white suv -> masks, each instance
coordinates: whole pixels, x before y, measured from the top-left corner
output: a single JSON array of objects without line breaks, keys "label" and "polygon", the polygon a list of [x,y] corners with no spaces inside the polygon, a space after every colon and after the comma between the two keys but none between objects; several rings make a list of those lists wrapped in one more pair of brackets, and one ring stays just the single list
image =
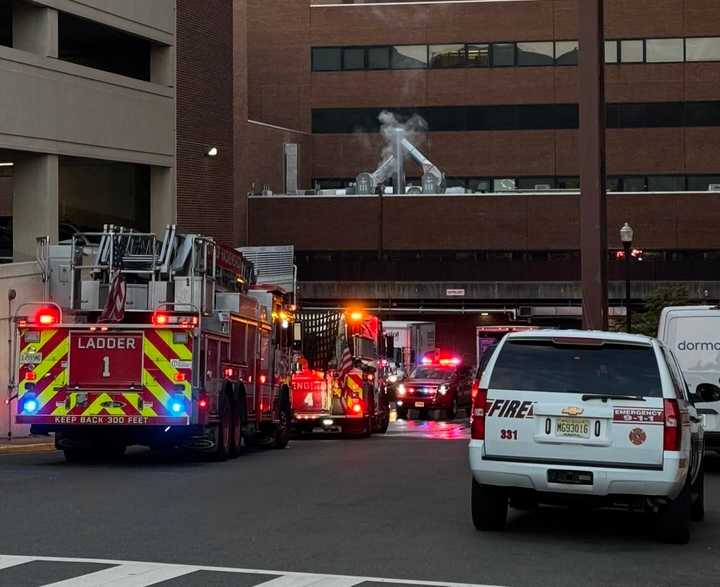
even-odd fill
[{"label": "white suv", "polygon": [[704,512],[703,432],[694,403],[720,399],[720,388],[710,384],[700,385],[696,393],[689,393],[674,355],[658,341],[647,337],[604,332],[548,330],[508,334],[497,347],[484,372],[473,404],[469,463],[472,471],[472,520],[479,530],[502,530],[505,526],[509,504],[525,508],[541,503],[565,503],[585,500],[594,505],[643,507],[655,512],[658,539],[669,542],[688,542],[690,519],[702,520]]}]

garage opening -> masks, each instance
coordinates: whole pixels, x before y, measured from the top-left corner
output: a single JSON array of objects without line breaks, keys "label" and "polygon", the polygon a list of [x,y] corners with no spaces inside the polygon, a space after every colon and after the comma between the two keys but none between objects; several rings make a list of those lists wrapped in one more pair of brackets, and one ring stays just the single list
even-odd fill
[{"label": "garage opening", "polygon": [[60,59],[96,69],[146,81],[151,80],[151,42],[105,25],[60,12],[59,19],[59,55]]},{"label": "garage opening", "polygon": [[12,14],[12,0],[0,0],[0,45],[10,47],[13,45],[13,32],[12,23],[13,19]]},{"label": "garage opening", "polygon": [[75,232],[90,232],[102,230],[103,225],[112,224],[147,232],[150,228],[150,167],[143,165],[76,158],[62,157],[60,164],[60,240],[69,239]]}]

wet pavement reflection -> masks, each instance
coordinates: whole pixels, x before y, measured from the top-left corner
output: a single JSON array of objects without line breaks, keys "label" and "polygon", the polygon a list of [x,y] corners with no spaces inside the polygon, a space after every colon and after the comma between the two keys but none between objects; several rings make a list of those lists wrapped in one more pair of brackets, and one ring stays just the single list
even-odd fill
[{"label": "wet pavement reflection", "polygon": [[385,436],[445,440],[468,440],[470,436],[470,426],[468,418],[460,418],[450,421],[418,420],[396,420],[391,423]]}]

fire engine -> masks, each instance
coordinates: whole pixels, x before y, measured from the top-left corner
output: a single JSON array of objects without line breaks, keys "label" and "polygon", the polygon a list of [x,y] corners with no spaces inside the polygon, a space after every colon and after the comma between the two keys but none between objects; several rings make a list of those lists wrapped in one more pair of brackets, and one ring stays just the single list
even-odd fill
[{"label": "fire engine", "polygon": [[297,359],[292,381],[294,414],[293,427],[297,432],[358,434],[366,437],[374,433],[386,433],[389,424],[390,408],[384,380],[384,369],[382,324],[378,318],[359,311],[304,311],[298,314],[298,324],[301,328],[302,353]]},{"label": "fire engine", "polygon": [[161,241],[154,236],[107,225],[101,233],[75,235],[70,242],[50,246],[42,239],[38,257],[46,282],[46,299],[21,305],[15,313],[15,339],[12,352],[17,366],[12,384],[17,402],[16,421],[37,434],[55,433],[55,443],[70,462],[91,456],[122,454],[128,445],[144,445],[153,448],[183,448],[204,451],[220,461],[237,455],[244,441],[280,448],[287,446],[292,415],[290,388],[292,306],[287,292],[273,286],[256,284],[252,264],[236,251],[198,234],[180,234],[175,226],[168,226]]}]

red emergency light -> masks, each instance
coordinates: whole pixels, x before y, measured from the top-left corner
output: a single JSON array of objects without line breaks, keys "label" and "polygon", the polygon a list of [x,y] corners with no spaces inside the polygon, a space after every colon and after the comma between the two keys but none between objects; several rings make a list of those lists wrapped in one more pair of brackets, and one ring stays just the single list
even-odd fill
[{"label": "red emergency light", "polygon": [[60,316],[60,312],[56,307],[48,306],[42,306],[36,311],[32,319],[32,324],[45,328],[55,326],[59,324],[61,320]]},{"label": "red emergency light", "polygon": [[434,365],[445,366],[456,366],[460,365],[462,361],[461,358],[454,356],[436,356],[435,357],[429,356],[423,357],[422,364],[426,366]]},{"label": "red emergency light", "polygon": [[152,322],[153,326],[158,327],[173,326],[190,329],[196,327],[199,323],[199,319],[197,315],[191,314],[178,314],[163,312],[155,312],[152,317]]}]

